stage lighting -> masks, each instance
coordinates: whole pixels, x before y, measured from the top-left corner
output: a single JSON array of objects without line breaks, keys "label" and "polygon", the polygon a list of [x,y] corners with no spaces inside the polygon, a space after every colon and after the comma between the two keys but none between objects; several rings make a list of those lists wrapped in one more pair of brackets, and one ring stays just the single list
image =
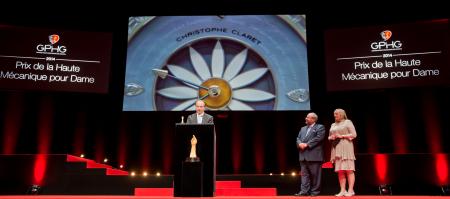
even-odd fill
[{"label": "stage lighting", "polygon": [[449,185],[443,185],[445,186],[441,186],[441,193],[443,196],[447,196],[450,195],[450,189]]},{"label": "stage lighting", "polygon": [[36,184],[32,185],[31,185],[27,191],[27,194],[33,195],[37,195],[41,193],[42,189],[42,187],[38,185],[34,185]]},{"label": "stage lighting", "polygon": [[379,186],[379,191],[380,195],[392,195],[392,190],[391,185],[385,184]]}]

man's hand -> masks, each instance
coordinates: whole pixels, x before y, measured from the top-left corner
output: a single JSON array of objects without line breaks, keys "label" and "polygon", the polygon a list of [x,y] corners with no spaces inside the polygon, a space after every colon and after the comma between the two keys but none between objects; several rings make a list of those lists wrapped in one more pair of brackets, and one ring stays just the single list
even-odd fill
[{"label": "man's hand", "polygon": [[301,143],[298,145],[301,150],[303,150],[309,146],[305,143]]}]

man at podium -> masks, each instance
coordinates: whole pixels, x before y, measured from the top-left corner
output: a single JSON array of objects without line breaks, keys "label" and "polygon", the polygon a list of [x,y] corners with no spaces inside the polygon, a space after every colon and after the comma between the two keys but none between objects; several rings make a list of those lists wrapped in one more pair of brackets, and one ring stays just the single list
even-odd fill
[{"label": "man at podium", "polygon": [[196,113],[189,115],[186,122],[188,124],[212,124],[214,123],[213,118],[214,117],[210,115],[205,113],[204,111],[205,109],[205,105],[204,101],[200,100],[197,100],[195,104],[196,109]]},{"label": "man at podium", "polygon": [[[175,131],[174,158],[175,162],[174,183],[174,197],[213,197],[215,192],[216,170],[216,137],[214,127],[213,116],[204,113],[205,107],[205,102],[201,100],[197,100],[195,103],[196,113],[189,115],[185,123],[182,122],[176,125]],[[190,153],[185,153],[190,151],[187,148],[191,148]]]}]

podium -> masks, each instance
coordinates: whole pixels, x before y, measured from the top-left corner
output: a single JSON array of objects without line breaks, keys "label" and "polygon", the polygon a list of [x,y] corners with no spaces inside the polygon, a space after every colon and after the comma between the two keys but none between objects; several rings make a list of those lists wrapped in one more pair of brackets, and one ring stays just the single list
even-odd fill
[{"label": "podium", "polygon": [[[188,196],[197,197],[213,197],[215,192],[216,170],[216,136],[213,124],[187,124],[177,123],[175,128],[174,159],[174,197],[184,197]],[[191,139],[194,134],[198,141],[196,146],[197,156],[200,158],[200,162],[190,162],[185,160],[190,156],[191,144]]]}]

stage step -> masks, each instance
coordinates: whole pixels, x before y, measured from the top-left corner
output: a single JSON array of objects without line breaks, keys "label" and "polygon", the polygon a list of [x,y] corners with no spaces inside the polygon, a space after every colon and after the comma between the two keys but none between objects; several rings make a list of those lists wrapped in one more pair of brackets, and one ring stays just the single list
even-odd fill
[{"label": "stage step", "polygon": [[[276,188],[241,188],[241,181],[231,180],[226,180],[224,181],[216,181],[216,196],[276,196],[277,192]],[[109,165],[98,163],[92,160],[87,159],[71,155],[67,155],[67,162],[72,162],[72,164],[78,163],[79,164],[83,162],[86,164],[86,168],[93,169],[102,169],[106,170],[106,175],[121,176],[126,176],[130,174],[126,171],[115,169]],[[165,196],[172,197],[174,194],[174,188],[134,188],[134,196]]]},{"label": "stage step", "polygon": [[88,161],[86,164],[87,164],[86,167],[89,168],[103,168],[108,169],[108,168],[112,169],[112,166],[99,163],[93,162]]},{"label": "stage step", "polygon": [[72,163],[85,163],[85,168],[92,169],[106,169],[106,175],[121,176],[126,176],[130,174],[126,171],[118,169],[114,169],[112,166],[95,162],[94,160],[87,159],[76,156],[71,155],[67,155],[66,161]]},{"label": "stage step", "polygon": [[218,189],[235,188],[241,188],[241,181],[216,181],[216,188]]},{"label": "stage step", "polygon": [[134,191],[134,195],[137,196],[173,196],[173,188],[135,188]]},{"label": "stage step", "polygon": [[69,162],[95,162],[95,161],[88,159],[83,158],[76,156],[71,155],[67,155],[66,161]]},{"label": "stage step", "polygon": [[[241,188],[241,181],[216,181],[216,196],[276,196],[277,192],[276,188]],[[135,188],[135,196],[173,196],[173,188]]]},{"label": "stage step", "polygon": [[93,160],[83,158],[71,155],[67,155],[67,162],[86,162],[86,167],[89,168],[108,168],[112,169],[112,166],[104,164],[98,163]]},{"label": "stage step", "polygon": [[[276,196],[277,194],[276,188],[217,188],[216,191],[216,196]],[[135,188],[135,196],[173,196],[173,188]]]},{"label": "stage step", "polygon": [[276,196],[277,194],[276,188],[228,188],[224,189],[216,189],[216,196]]},{"label": "stage step", "polygon": [[106,171],[106,175],[122,176],[126,176],[130,174],[126,171],[121,170],[117,169],[107,168]]}]

